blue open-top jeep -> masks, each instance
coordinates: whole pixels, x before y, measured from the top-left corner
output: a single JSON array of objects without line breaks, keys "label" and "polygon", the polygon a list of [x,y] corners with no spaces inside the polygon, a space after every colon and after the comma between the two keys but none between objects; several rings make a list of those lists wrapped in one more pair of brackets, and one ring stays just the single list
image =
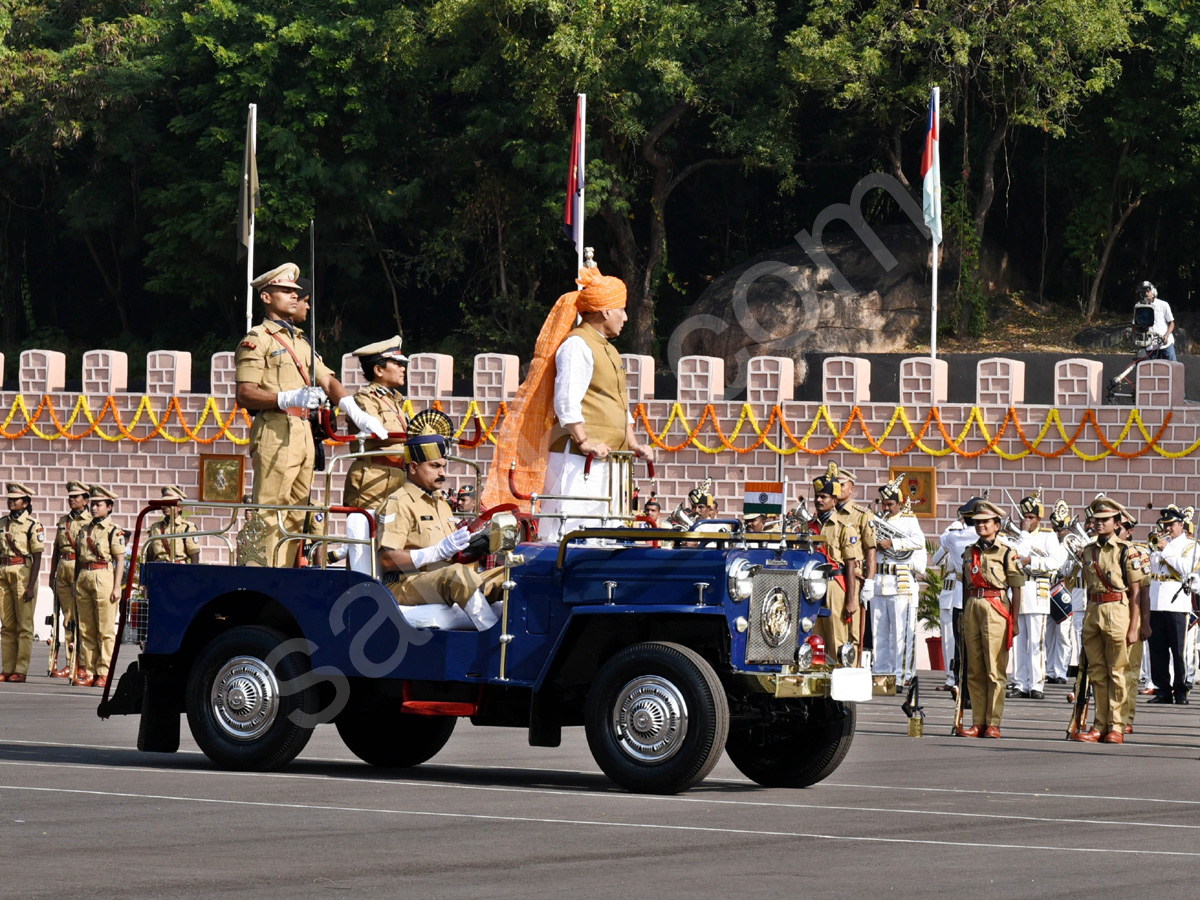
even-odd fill
[{"label": "blue open-top jeep", "polygon": [[[555,544],[523,542],[519,520],[502,513],[485,526],[490,551],[506,568],[500,621],[487,631],[413,627],[385,585],[369,574],[333,568],[288,569],[229,565],[142,564],[137,613],[146,628],[140,654],[100,706],[100,715],[140,713],[139,750],[173,752],[178,748],[182,713],[203,753],[221,767],[258,770],[283,766],[300,752],[318,723],[333,723],[349,750],[373,766],[408,767],[427,761],[444,746],[461,716],[475,724],[526,728],[532,746],[558,746],[563,726],[583,725],[596,762],[613,781],[634,792],[681,792],[706,777],[725,749],[737,769],[764,786],[804,787],[827,777],[843,760],[854,736],[856,703],[871,697],[867,670],[833,666],[813,628],[822,613],[829,569],[809,535],[684,532],[626,527],[579,530]],[[679,549],[668,544],[689,538],[702,546]],[[126,628],[129,610],[127,587],[120,628]],[[136,546],[148,508],[137,519]]]}]

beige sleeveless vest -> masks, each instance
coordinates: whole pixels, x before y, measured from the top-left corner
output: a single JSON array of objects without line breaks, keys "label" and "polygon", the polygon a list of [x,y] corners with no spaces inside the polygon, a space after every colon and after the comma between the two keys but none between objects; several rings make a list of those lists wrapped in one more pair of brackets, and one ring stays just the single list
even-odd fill
[{"label": "beige sleeveless vest", "polygon": [[[581,323],[569,333],[568,338],[576,336],[581,338],[592,352],[594,361],[592,377],[581,405],[587,437],[593,441],[602,441],[614,450],[626,450],[628,399],[625,374],[621,358],[612,345],[589,324]],[[566,447],[570,433],[557,423],[552,432],[551,451],[563,451]]]}]

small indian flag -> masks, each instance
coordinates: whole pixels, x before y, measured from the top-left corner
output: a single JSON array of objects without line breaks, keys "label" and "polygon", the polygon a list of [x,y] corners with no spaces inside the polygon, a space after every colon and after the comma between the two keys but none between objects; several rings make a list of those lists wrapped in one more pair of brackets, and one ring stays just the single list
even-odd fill
[{"label": "small indian flag", "polygon": [[783,511],[783,482],[747,482],[744,487],[744,505],[743,514],[747,516],[760,515],[781,515]]}]

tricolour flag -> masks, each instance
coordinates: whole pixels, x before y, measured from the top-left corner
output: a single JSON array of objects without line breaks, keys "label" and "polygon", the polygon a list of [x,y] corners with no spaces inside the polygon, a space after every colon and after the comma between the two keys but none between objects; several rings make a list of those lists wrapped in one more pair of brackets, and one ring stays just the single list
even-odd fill
[{"label": "tricolour flag", "polygon": [[783,509],[783,482],[747,482],[744,486],[744,503],[743,512],[744,516],[765,515],[782,515]]},{"label": "tricolour flag", "polygon": [[934,87],[931,94],[928,127],[921,164],[921,173],[923,181],[923,220],[931,232],[933,242],[939,245],[942,241],[942,201],[940,180],[939,143],[939,87]]},{"label": "tricolour flag", "polygon": [[572,240],[578,254],[582,254],[584,213],[582,203],[585,184],[584,175],[584,101],[581,94],[577,99],[577,107],[571,149],[564,218],[564,232],[568,238]]},{"label": "tricolour flag", "polygon": [[256,128],[255,113],[253,109],[248,113],[241,183],[238,206],[238,259],[245,257],[253,240],[252,220],[255,212],[262,204],[256,162]]}]

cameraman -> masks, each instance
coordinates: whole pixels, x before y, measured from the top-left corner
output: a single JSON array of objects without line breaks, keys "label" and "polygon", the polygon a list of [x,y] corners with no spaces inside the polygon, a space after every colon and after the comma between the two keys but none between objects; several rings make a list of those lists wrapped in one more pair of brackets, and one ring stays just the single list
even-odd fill
[{"label": "cameraman", "polygon": [[1148,354],[1148,358],[1177,361],[1174,336],[1175,322],[1170,306],[1166,301],[1159,299],[1155,287],[1148,281],[1143,281],[1136,290],[1137,302],[1152,305],[1154,310],[1154,323],[1150,329],[1150,333],[1162,339],[1162,346],[1157,350]]}]

